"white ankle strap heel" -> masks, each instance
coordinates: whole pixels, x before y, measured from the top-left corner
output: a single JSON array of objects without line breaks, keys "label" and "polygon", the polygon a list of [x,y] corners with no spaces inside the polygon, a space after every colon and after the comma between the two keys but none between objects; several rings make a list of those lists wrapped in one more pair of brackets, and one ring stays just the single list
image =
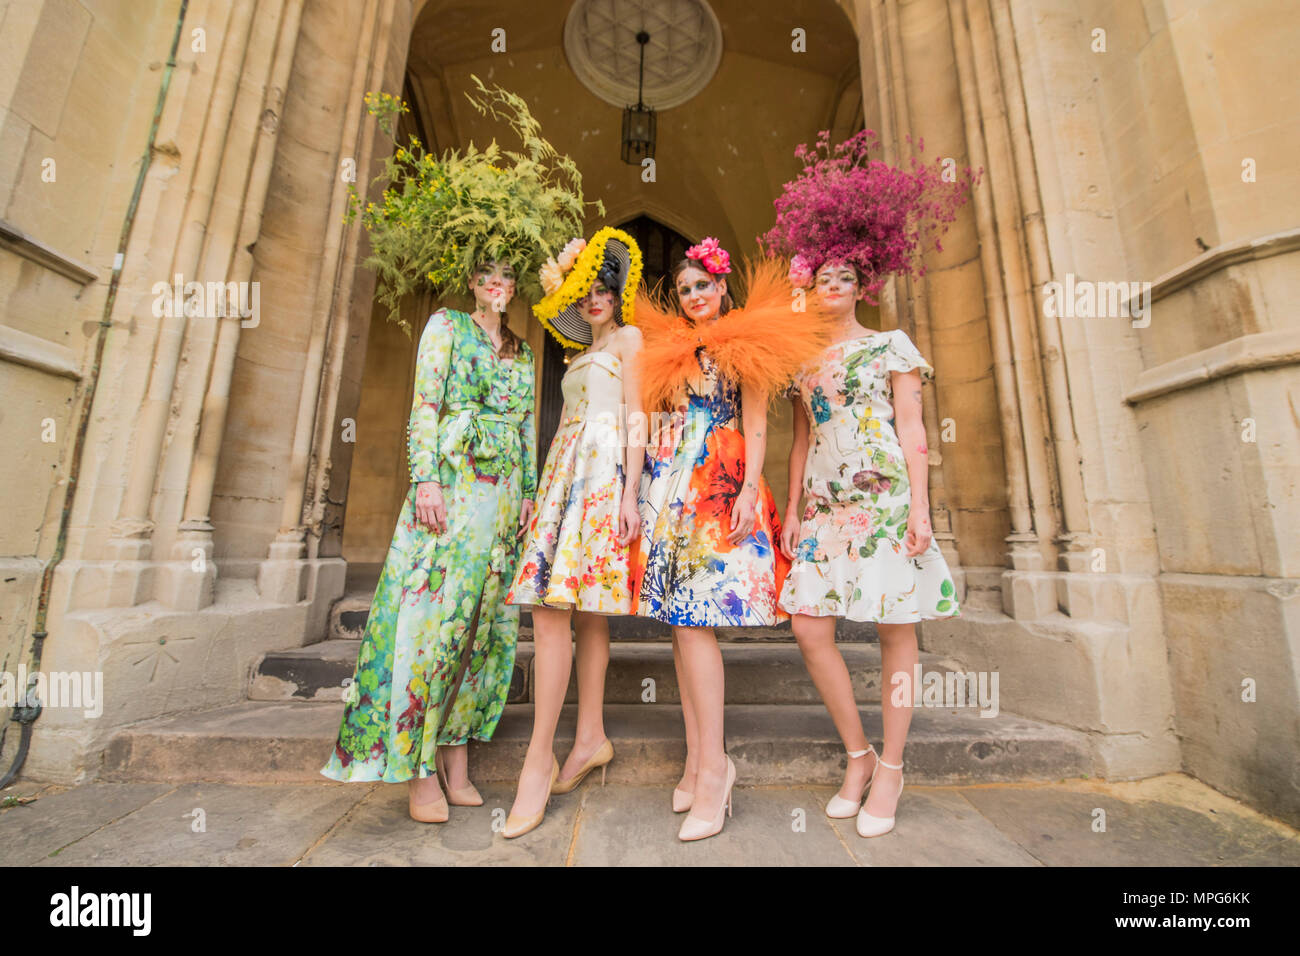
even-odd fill
[{"label": "white ankle strap heel", "polygon": [[[894,828],[895,816],[884,818],[874,816],[866,812],[865,805],[858,811],[856,827],[860,837],[873,837],[882,835],[889,832]],[[903,768],[901,763],[896,765],[884,761],[878,757],[878,766],[882,765],[888,768],[901,771]],[[900,776],[899,795],[901,797],[903,782]]]},{"label": "white ankle strap heel", "polygon": [[[853,817],[858,813],[862,800],[861,795],[856,802],[842,797],[837,793],[830,800],[826,806],[825,811],[827,816],[834,819],[845,819]],[[850,759],[858,759],[870,753],[875,753],[873,746],[869,744],[865,750],[853,751],[845,751]],[[863,796],[870,787],[879,764],[879,755],[877,754],[877,763],[863,789]]]}]

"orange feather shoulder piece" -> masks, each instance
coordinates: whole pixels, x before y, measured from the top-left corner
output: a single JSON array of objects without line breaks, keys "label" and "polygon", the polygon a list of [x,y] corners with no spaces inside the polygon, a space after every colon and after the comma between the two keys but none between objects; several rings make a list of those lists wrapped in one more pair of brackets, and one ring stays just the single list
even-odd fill
[{"label": "orange feather shoulder piece", "polygon": [[642,396],[647,411],[667,408],[680,385],[699,372],[696,351],[702,346],[718,365],[719,372],[735,381],[758,388],[774,399],[802,366],[818,357],[830,343],[834,320],[808,295],[805,311],[795,311],[795,299],[788,278],[788,263],[775,258],[745,264],[747,303],[701,326],[665,308],[663,304],[641,291],[636,302],[637,324],[644,337],[640,355]]}]

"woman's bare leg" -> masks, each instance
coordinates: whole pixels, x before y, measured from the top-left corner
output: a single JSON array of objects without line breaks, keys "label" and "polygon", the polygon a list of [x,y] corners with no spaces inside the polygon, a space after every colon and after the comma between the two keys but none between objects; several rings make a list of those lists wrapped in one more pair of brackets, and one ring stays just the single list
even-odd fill
[{"label": "woman's bare leg", "polygon": [[535,650],[532,695],[534,702],[534,723],[511,814],[527,817],[542,811],[548,796],[554,758],[553,751],[555,731],[569,680],[572,658],[570,611],[534,606],[531,609]]},{"label": "woman's bare leg", "polygon": [[689,697],[696,724],[697,743],[696,750],[697,768],[692,815],[706,820],[715,817],[724,800],[727,766],[723,747],[725,686],[722,655],[712,628],[678,627],[673,630],[680,652],[679,679],[684,677],[683,687]]},{"label": "woman's bare leg", "polygon": [[683,774],[677,788],[686,793],[694,794],[699,763],[699,726],[693,702],[685,675],[678,629],[674,626],[672,640],[674,664],[683,716],[687,751]]},{"label": "woman's bare leg", "polygon": [[[832,719],[846,751],[859,751],[867,748],[868,744],[852,685],[852,680],[842,655],[835,642],[836,618],[795,614],[792,618],[792,627],[806,667]],[[837,795],[846,800],[860,800],[877,760],[874,753],[861,758],[848,760],[844,781]]]},{"label": "woman's bare leg", "polygon": [[605,679],[610,657],[610,641],[608,620],[605,615],[575,611],[574,620],[577,649],[578,715],[574,744],[561,770],[559,780],[570,780],[604,743],[606,736],[603,719]]},{"label": "woman's bare leg", "polygon": [[[913,712],[911,695],[901,702],[894,701],[892,676],[900,673],[905,675],[906,683],[902,685],[911,690],[919,654],[914,624],[878,624],[877,628],[882,652],[882,710],[884,741],[881,751],[881,760],[898,765],[902,763],[904,747]],[[881,765],[865,805],[866,812],[872,816],[885,818],[893,816],[897,804],[903,772]]]}]

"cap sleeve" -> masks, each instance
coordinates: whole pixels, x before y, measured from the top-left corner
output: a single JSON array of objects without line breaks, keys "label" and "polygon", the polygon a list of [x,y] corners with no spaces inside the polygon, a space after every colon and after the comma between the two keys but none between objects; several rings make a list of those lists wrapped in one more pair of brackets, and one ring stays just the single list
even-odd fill
[{"label": "cap sleeve", "polygon": [[933,368],[921,355],[905,332],[900,329],[894,329],[889,334],[889,344],[885,357],[887,370],[891,372],[908,372],[919,368],[923,381],[933,381]]}]

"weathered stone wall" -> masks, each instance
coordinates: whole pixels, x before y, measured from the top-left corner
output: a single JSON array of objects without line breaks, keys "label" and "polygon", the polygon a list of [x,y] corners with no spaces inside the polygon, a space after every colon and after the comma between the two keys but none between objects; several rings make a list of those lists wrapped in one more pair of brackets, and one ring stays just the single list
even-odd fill
[{"label": "weathered stone wall", "polygon": [[[121,231],[156,102],[159,77],[175,23],[176,2],[140,3],[128,10],[121,3],[62,0],[0,2],[0,217],[5,227],[0,238],[0,362],[0,441],[6,450],[0,470],[7,517],[0,524],[0,670],[15,672],[27,645],[41,574],[54,552],[84,384],[104,308]],[[96,448],[89,455],[101,457],[107,449]]]},{"label": "weathered stone wall", "polygon": [[[1284,81],[1300,31],[1294,5],[1264,0],[1257,3],[1015,3],[1015,18],[1026,61],[1034,146],[1041,163],[1054,266],[1088,280],[1152,283],[1149,324],[1119,316],[1065,319],[1072,398],[1083,444],[1089,507],[1105,560],[1123,569],[1157,574],[1183,767],[1215,786],[1292,820],[1300,813],[1295,741],[1300,735],[1296,626],[1297,526],[1297,347],[1297,168],[1290,159],[1300,141],[1295,86]],[[1130,672],[1136,694],[1160,682],[1164,659]],[[1106,52],[1093,51],[1096,29],[1105,30]],[[1244,165],[1253,163],[1257,178],[1243,182]],[[1257,703],[1242,700],[1256,684]]]}]

